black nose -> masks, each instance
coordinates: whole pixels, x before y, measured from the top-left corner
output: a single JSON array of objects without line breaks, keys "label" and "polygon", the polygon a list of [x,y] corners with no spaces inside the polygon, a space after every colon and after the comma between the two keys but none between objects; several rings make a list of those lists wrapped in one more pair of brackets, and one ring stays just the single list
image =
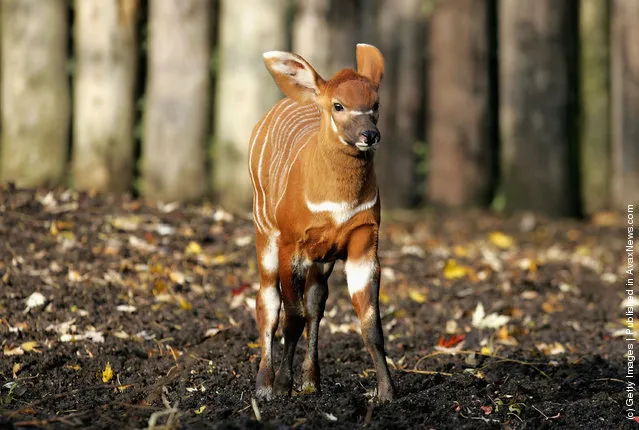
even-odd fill
[{"label": "black nose", "polygon": [[379,132],[376,130],[366,130],[362,132],[360,136],[360,140],[368,145],[370,145],[375,144],[379,142],[381,137]]}]

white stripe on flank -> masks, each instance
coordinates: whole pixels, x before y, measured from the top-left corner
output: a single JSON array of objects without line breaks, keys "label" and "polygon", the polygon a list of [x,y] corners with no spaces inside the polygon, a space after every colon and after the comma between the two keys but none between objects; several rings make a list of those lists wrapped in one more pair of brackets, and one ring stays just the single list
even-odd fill
[{"label": "white stripe on flank", "polygon": [[316,110],[309,111],[299,110],[300,117],[295,117],[295,123],[291,127],[286,139],[277,143],[279,153],[276,163],[272,163],[269,173],[271,178],[278,178],[270,183],[270,196],[273,203],[278,199],[282,185],[282,179],[284,175],[282,173],[282,167],[286,167],[290,160],[290,156],[294,148],[307,128],[309,123],[312,125],[315,123],[314,118],[318,115]]},{"label": "white stripe on flank", "polygon": [[[277,125],[282,118],[284,117],[284,113],[296,104],[292,100],[288,99],[288,105],[278,113],[276,118],[275,123],[271,123],[268,129],[267,134],[264,140],[262,148],[258,162],[258,178],[263,182],[262,170],[264,151],[269,142],[270,135],[273,130],[277,131]],[[262,188],[262,199],[263,197],[262,213],[265,223],[268,229],[272,229],[273,225],[267,215],[266,210],[266,194],[263,186]],[[281,105],[284,106],[285,102]]]},{"label": "white stripe on flank", "polygon": [[374,198],[367,202],[355,206],[356,203],[328,201],[324,201],[317,203],[310,202],[307,197],[306,202],[307,207],[312,213],[327,212],[331,213],[333,219],[337,225],[341,225],[349,220],[358,213],[371,208],[376,204],[378,197],[377,191]]},{"label": "white stripe on flank", "polygon": [[364,260],[356,261],[348,260],[345,264],[345,271],[347,279],[348,290],[351,297],[365,290],[370,284],[373,281],[377,267],[376,260],[362,259]]},{"label": "white stripe on flank", "polygon": [[258,187],[263,188],[260,181],[256,181],[252,163],[255,144],[265,124],[269,123],[269,117],[274,113],[275,109],[271,109],[262,121],[259,127],[256,131],[255,135],[249,147],[249,168],[251,179],[253,184],[254,192],[254,200],[255,210],[254,212],[256,225],[259,231],[263,233],[265,229],[263,224],[259,218],[259,192]]}]

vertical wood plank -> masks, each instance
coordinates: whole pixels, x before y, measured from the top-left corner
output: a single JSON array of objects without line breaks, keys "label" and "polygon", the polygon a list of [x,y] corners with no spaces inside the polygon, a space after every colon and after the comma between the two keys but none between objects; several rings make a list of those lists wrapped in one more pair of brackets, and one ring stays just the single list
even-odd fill
[{"label": "vertical wood plank", "polygon": [[572,0],[538,0],[534,1],[502,0],[500,6],[500,107],[502,184],[506,201],[506,208],[510,210],[533,210],[556,216],[574,215],[578,212],[579,191],[572,160],[575,141],[575,113],[574,108],[577,80],[571,69],[577,62],[574,42],[577,31],[574,20],[577,2]]},{"label": "vertical wood plank", "polygon": [[615,207],[621,210],[626,210],[628,204],[639,204],[639,24],[639,2],[632,0],[615,0],[613,4],[611,82],[612,80],[612,107],[613,199]]},{"label": "vertical wood plank", "polygon": [[490,201],[495,186],[494,161],[497,149],[491,101],[492,91],[489,70],[489,2],[485,0],[451,0],[437,3],[431,20],[429,70],[429,128],[428,141],[430,145],[429,182],[429,196],[431,202],[447,206],[487,205]]},{"label": "vertical wood plank", "polygon": [[92,189],[122,192],[131,188],[133,165],[133,132],[135,109],[134,91],[136,78],[137,48],[136,31],[138,0],[75,0],[76,21],[75,28],[75,62],[73,131],[74,135],[73,160],[74,186],[80,189]]},{"label": "vertical wood plank", "polygon": [[213,179],[214,191],[218,202],[231,209],[250,209],[252,198],[252,188],[247,168],[249,140],[253,127],[266,111],[278,100],[282,97],[279,89],[264,66],[262,54],[267,51],[276,50],[286,50],[287,44],[285,19],[288,5],[287,0],[271,0],[267,2],[262,0],[222,0],[220,14],[219,64],[215,108],[215,127],[213,169]]},{"label": "vertical wood plank", "polygon": [[210,0],[156,0],[149,3],[149,28],[148,75],[144,124],[143,153],[143,192],[149,199],[167,201],[190,201],[202,197],[207,189],[205,151],[210,121],[210,16],[212,4]]},{"label": "vertical wood plank", "polygon": [[3,0],[1,4],[2,58],[1,62],[2,86],[2,181],[14,181],[19,187],[55,186],[63,182],[69,145],[69,126],[70,104],[69,78],[67,71],[67,45],[68,37],[67,0]]}]

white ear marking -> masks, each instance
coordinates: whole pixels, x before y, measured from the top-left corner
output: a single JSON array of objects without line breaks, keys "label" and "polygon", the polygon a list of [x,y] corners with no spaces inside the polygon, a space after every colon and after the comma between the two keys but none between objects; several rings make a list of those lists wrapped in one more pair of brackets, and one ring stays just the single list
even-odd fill
[{"label": "white ear marking", "polygon": [[[318,89],[316,83],[316,79],[315,75],[304,60],[293,54],[281,51],[268,51],[263,54],[263,58],[270,61],[269,68],[273,71],[287,76],[297,84],[304,87],[312,90],[316,93],[318,93]],[[290,63],[296,64],[294,66],[290,64]]]}]

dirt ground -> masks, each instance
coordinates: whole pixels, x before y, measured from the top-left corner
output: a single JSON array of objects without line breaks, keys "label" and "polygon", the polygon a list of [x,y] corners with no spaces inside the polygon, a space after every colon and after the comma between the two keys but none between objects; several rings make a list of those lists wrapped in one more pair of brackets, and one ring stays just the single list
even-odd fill
[{"label": "dirt ground", "polygon": [[[625,227],[622,215],[602,214],[590,223],[521,214],[503,217],[483,212],[403,214],[385,218],[381,244],[383,322],[392,375],[398,390],[397,400],[380,406],[370,400],[376,382],[371,360],[363,347],[340,265],[333,276],[326,315],[320,330],[321,394],[300,394],[251,405],[259,352],[254,311],[257,281],[251,221],[211,206],[149,206],[137,201],[61,191],[16,190],[0,188],[0,428],[203,428],[226,429],[257,428],[429,428],[444,429],[631,428],[638,424],[625,419],[625,366],[622,316]],[[303,338],[296,359],[296,383],[301,375]]]}]

